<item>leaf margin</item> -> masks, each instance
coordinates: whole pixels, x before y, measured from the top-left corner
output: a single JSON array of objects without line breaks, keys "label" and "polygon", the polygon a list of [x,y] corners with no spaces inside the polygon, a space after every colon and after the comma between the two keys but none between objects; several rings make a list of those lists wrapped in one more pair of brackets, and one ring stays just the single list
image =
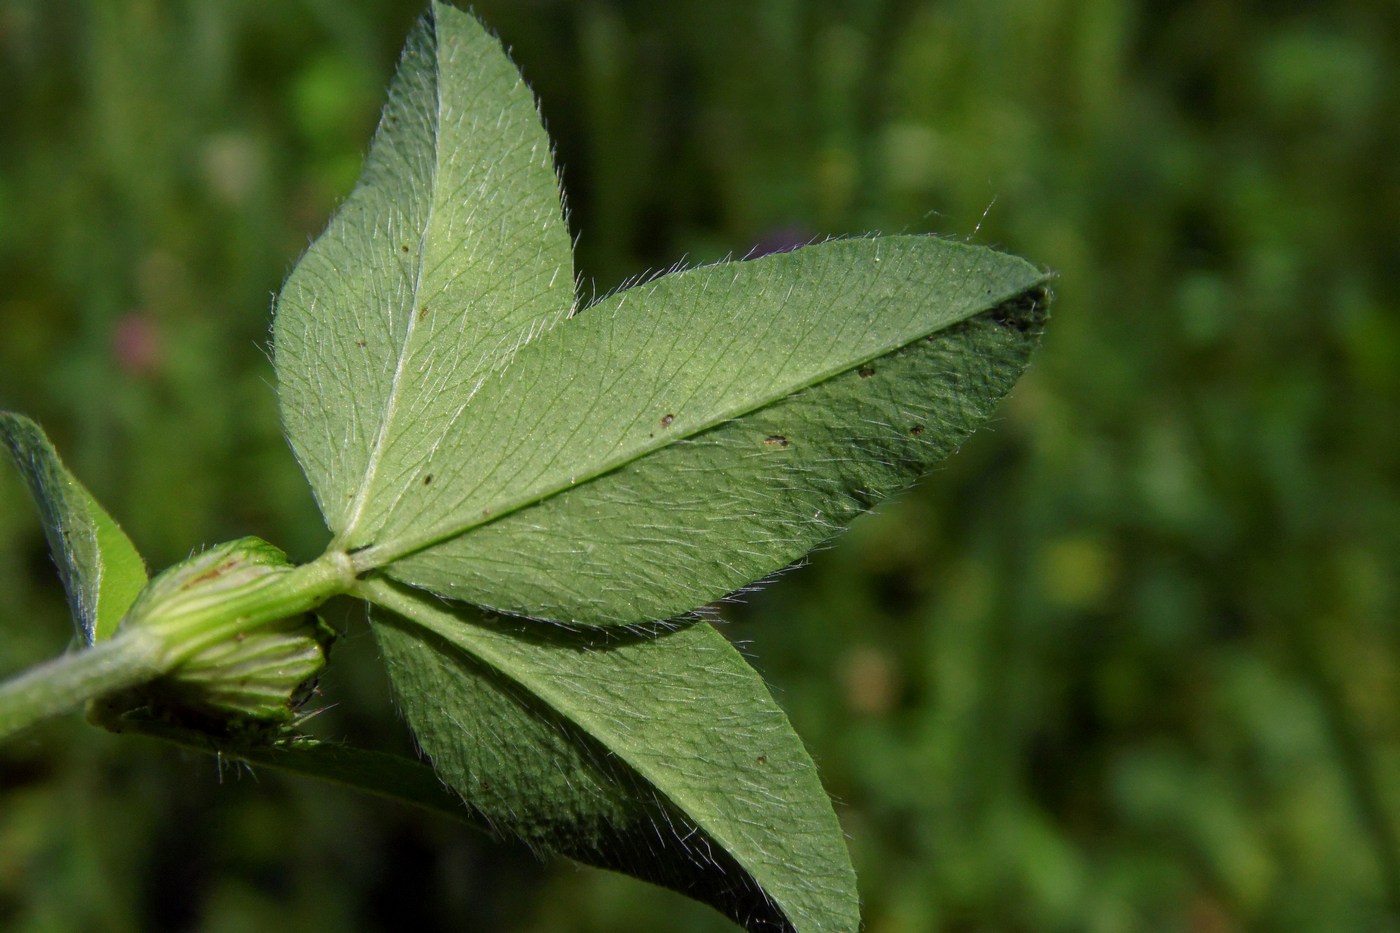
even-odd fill
[{"label": "leaf margin", "polygon": [[64,463],[39,423],[15,412],[0,411],[0,446],[6,447],[25,481],[40,516],[42,526],[67,597],[77,636],[87,646],[109,638],[148,581],[146,564],[129,537]]}]

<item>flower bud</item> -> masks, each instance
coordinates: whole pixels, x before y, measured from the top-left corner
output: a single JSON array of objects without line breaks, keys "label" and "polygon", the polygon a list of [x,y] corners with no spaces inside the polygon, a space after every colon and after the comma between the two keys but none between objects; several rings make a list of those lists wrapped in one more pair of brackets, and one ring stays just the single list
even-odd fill
[{"label": "flower bud", "polygon": [[137,598],[121,628],[143,628],[159,635],[168,653],[166,675],[113,702],[128,712],[144,706],[153,715],[207,731],[228,735],[292,722],[324,664],[334,631],[307,611],[344,586],[346,579],[325,567],[292,565],[281,550],[262,540],[249,537],[219,545],[159,574]]}]

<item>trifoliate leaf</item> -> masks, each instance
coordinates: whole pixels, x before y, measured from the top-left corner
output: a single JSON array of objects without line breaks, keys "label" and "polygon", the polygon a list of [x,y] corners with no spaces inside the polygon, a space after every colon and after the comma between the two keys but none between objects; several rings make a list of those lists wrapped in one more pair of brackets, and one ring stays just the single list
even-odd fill
[{"label": "trifoliate leaf", "polygon": [[17,464],[38,507],[53,558],[57,564],[80,640],[89,645],[110,636],[147,582],[147,573],[143,560],[125,533],[64,465],[41,428],[28,417],[0,411],[0,437]]}]

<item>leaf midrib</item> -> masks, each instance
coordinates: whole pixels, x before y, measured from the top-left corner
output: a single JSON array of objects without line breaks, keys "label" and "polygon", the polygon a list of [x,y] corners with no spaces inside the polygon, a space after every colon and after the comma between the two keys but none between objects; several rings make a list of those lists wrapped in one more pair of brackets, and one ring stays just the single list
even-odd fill
[{"label": "leaf midrib", "polygon": [[407,307],[408,320],[385,402],[383,416],[360,484],[343,528],[337,533],[329,549],[341,548],[344,542],[351,540],[370,500],[370,493],[390,437],[392,424],[398,411],[402,380],[419,320],[416,310],[422,290],[426,264],[427,240],[438,206],[437,188],[441,169],[442,148],[440,139],[443,114],[441,51],[436,22],[436,7],[431,14],[434,20],[430,35],[432,44],[434,109],[431,132],[433,149],[433,169],[428,184],[428,208],[418,236],[415,277]]},{"label": "leaf midrib", "polygon": [[[795,381],[776,391],[771,388],[753,403],[733,405],[688,428],[666,432],[628,447],[623,453],[604,459],[582,471],[572,471],[567,479],[537,487],[503,503],[484,506],[482,511],[446,525],[430,529],[422,534],[387,543],[381,542],[360,548],[351,554],[357,574],[380,568],[491,523],[641,460],[660,450],[761,410],[776,402],[829,380],[1001,306],[1045,283],[1048,277],[1042,274],[1036,278],[985,297],[938,327],[881,345],[880,349],[850,361],[822,369],[808,379]],[[508,374],[511,368],[507,367],[496,378]]]}]

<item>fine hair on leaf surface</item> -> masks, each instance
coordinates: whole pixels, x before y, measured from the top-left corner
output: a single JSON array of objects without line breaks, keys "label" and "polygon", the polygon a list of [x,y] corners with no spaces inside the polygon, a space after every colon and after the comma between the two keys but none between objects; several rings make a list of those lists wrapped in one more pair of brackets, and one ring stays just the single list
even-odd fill
[{"label": "fine hair on leaf surface", "polygon": [[650,633],[551,633],[537,625],[486,617],[385,581],[370,581],[364,595],[410,623],[376,625],[401,705],[438,772],[480,809],[502,834],[518,836],[533,846],[608,864],[698,896],[703,890],[725,913],[756,915],[759,903],[772,903],[799,928],[834,929],[854,920],[847,898],[854,880],[840,831],[806,751],[756,673],[728,642],[705,622]]},{"label": "fine hair on leaf surface", "polygon": [[[63,465],[37,424],[0,412],[0,435],[35,494],[86,650],[71,663],[0,685],[0,737],[87,699],[93,722],[257,763],[359,787],[464,818],[499,837],[666,886],[710,905],[749,930],[853,933],[861,924],[855,878],[838,819],[807,750],[758,673],[700,611],[784,570],[953,452],[993,412],[1028,364],[1047,317],[1049,274],[1014,255],[930,236],[851,237],[639,278],[582,306],[553,154],[532,94],[496,39],[470,14],[436,1],[410,33],[357,184],[288,277],[274,307],[273,359],[285,432],[330,532],[324,554],[297,566],[275,545],[249,536],[198,553],[150,580],[133,544]],[[398,705],[432,769],[406,758],[309,739],[296,730],[335,633],[314,614],[328,598],[362,599]]]},{"label": "fine hair on leaf surface", "polygon": [[[1025,367],[1045,318],[1047,275],[1022,259],[928,236],[838,239],[754,259],[683,269],[639,280],[580,309],[551,152],[531,95],[492,37],[469,16],[438,4],[410,38],[358,186],[288,280],[275,308],[275,360],[285,424],[338,547],[351,553],[402,710],[438,772],[503,835],[683,888],[754,928],[855,929],[857,900],[841,836],[810,759],[751,668],[703,621],[650,637],[579,647],[578,626],[623,626],[686,615],[784,568],[952,451],[993,409]],[[726,857],[698,862],[684,844],[632,849],[639,825],[646,839],[696,835]],[[772,737],[727,758],[711,755],[768,716]],[[703,651],[722,658],[733,675],[693,677]],[[458,602],[523,618],[505,628]],[[777,778],[778,747],[791,748],[789,779]],[[726,812],[724,801],[751,800],[753,813]],[[680,679],[664,688],[654,679],[667,669]]]}]

